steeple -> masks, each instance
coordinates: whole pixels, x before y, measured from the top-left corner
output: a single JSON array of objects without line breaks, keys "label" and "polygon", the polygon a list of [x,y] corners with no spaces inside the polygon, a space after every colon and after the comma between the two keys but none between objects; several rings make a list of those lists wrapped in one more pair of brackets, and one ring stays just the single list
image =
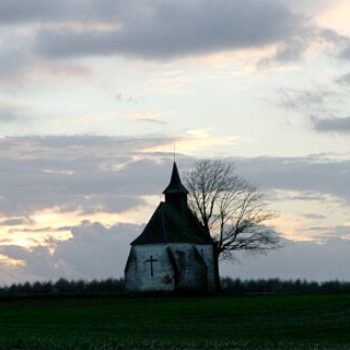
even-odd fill
[{"label": "steeple", "polygon": [[174,161],[170,182],[169,184],[163,192],[163,194],[167,195],[168,194],[180,194],[180,193],[184,194],[188,194],[188,191],[183,185],[180,178],[176,163]]},{"label": "steeple", "polygon": [[163,192],[165,196],[165,202],[174,206],[177,210],[181,211],[182,209],[187,208],[187,198],[188,190],[184,186],[181,181],[177,167],[177,166],[174,160],[173,167],[170,182],[169,184]]}]

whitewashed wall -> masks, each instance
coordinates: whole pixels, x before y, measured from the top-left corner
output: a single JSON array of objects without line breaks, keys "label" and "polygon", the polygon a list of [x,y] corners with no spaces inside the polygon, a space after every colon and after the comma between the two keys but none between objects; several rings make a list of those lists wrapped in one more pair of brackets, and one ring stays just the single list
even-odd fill
[{"label": "whitewashed wall", "polygon": [[[127,266],[125,279],[126,281],[126,289],[129,291],[171,291],[175,289],[175,283],[174,272],[167,249],[169,247],[176,256],[181,256],[182,267],[181,268],[181,279],[180,288],[189,289],[198,287],[199,279],[198,262],[195,261],[193,251],[194,245],[206,264],[208,285],[209,289],[214,289],[214,272],[213,249],[212,245],[199,245],[174,243],[172,244],[148,244],[135,246],[131,248],[131,253],[133,257]],[[148,262],[151,256],[155,261],[153,264],[153,275],[152,277],[150,262]]]}]

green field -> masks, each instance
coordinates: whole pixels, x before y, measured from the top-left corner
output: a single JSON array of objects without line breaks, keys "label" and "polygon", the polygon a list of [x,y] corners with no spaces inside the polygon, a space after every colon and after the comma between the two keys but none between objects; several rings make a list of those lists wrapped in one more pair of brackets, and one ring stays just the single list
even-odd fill
[{"label": "green field", "polygon": [[32,300],[26,299],[0,302],[0,349],[172,349],[350,349],[350,295],[309,295],[289,296],[252,296],[192,298],[168,297],[123,298],[61,299]]}]

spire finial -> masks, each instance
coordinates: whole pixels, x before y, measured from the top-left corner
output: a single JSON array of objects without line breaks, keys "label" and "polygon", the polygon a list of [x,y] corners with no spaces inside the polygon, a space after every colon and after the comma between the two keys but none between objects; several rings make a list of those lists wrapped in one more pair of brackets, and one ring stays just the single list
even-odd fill
[{"label": "spire finial", "polygon": [[173,146],[173,153],[174,163],[176,159],[176,140],[174,137]]}]

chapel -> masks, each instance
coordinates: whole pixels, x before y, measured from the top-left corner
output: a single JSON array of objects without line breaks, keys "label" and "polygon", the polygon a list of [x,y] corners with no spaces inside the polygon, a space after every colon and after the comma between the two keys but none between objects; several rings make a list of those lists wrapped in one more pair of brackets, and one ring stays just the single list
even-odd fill
[{"label": "chapel", "polygon": [[214,274],[214,248],[212,239],[189,208],[187,201],[188,191],[182,183],[179,174],[176,163],[174,161],[170,182],[163,192],[165,200],[160,203],[140,235],[132,243],[125,269],[125,283],[126,291],[131,292],[174,291],[209,291],[215,289]]}]

